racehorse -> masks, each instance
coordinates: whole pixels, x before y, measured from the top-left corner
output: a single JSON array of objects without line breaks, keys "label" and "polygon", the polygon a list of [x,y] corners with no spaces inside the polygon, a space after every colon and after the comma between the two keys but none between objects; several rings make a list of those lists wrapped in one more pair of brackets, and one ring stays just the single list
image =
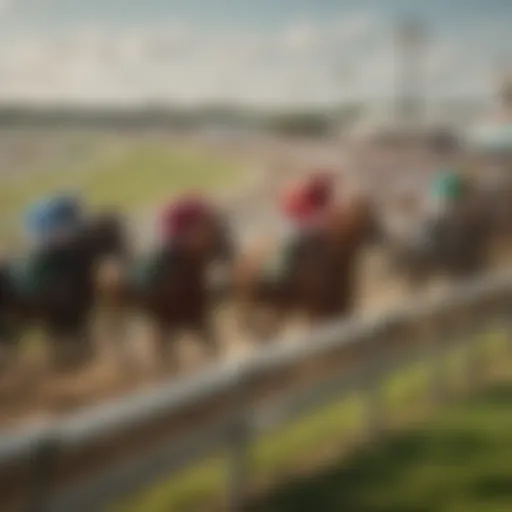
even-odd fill
[{"label": "racehorse", "polygon": [[64,244],[49,248],[44,248],[33,255],[4,263],[0,270],[0,316],[1,324],[0,339],[2,347],[14,355],[22,329],[28,325],[34,324],[42,326],[54,348],[54,364],[57,369],[74,369],[93,353],[89,335],[89,319],[95,303],[97,265],[105,258],[112,256],[125,257],[127,253],[127,242],[121,219],[114,213],[107,212],[91,216]]},{"label": "racehorse", "polygon": [[121,344],[125,342],[124,329],[127,319],[126,315],[134,312],[141,313],[151,321],[155,330],[155,340],[159,357],[162,363],[162,370],[167,370],[168,361],[176,362],[172,357],[177,337],[183,330],[197,333],[210,353],[214,355],[218,352],[218,344],[209,313],[211,302],[220,300],[226,293],[228,281],[211,282],[211,271],[214,263],[230,264],[234,254],[233,241],[228,224],[223,213],[215,209],[192,228],[189,239],[194,243],[181,243],[180,241],[159,247],[147,256],[140,257],[129,265],[105,265],[101,272],[100,285],[102,302],[110,311],[110,320],[111,336]]},{"label": "racehorse", "polygon": [[454,208],[445,212],[426,215],[416,221],[406,235],[393,242],[390,259],[393,270],[404,276],[408,285],[415,290],[422,288],[434,278],[439,277],[452,282],[471,277],[484,270],[488,266],[491,236],[489,214],[483,206],[471,184],[468,183],[463,200]]},{"label": "racehorse", "polygon": [[477,181],[477,189],[475,195],[475,199],[478,203],[482,211],[486,212],[493,243],[493,252],[501,258],[504,256],[509,260],[512,253],[512,180],[507,172],[503,172],[504,169],[500,169],[501,172],[489,172],[481,175]]},{"label": "racehorse", "polygon": [[[276,334],[286,318],[295,313],[303,314],[309,322],[315,323],[349,314],[355,305],[357,286],[357,272],[363,248],[369,243],[380,241],[383,234],[373,205],[366,196],[361,195],[334,207],[327,214],[321,229],[306,233],[296,241],[289,242],[276,252],[265,248],[240,258],[234,269],[234,293],[241,320],[245,327],[262,339]],[[265,322],[260,321],[260,313],[265,313],[267,317]],[[282,257],[289,249],[293,253],[289,256]]]}]

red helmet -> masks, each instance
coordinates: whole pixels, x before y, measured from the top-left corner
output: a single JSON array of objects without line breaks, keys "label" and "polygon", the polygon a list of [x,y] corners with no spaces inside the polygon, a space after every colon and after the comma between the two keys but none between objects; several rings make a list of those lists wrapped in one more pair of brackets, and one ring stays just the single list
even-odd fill
[{"label": "red helmet", "polygon": [[212,212],[212,207],[201,197],[197,195],[186,195],[172,202],[164,208],[160,216],[160,226],[163,237],[166,240],[177,236],[181,236],[186,233],[199,222],[210,216]]},{"label": "red helmet", "polygon": [[304,182],[299,184],[288,190],[283,199],[283,210],[286,215],[292,219],[299,222],[307,222],[313,219],[327,207],[332,197],[333,187],[333,178],[332,174],[326,171],[319,171]]},{"label": "red helmet", "polygon": [[295,187],[285,192],[282,202],[282,207],[284,214],[293,220],[301,222],[307,220],[314,215],[315,211],[314,206],[305,193],[303,188],[299,186],[300,187]]}]

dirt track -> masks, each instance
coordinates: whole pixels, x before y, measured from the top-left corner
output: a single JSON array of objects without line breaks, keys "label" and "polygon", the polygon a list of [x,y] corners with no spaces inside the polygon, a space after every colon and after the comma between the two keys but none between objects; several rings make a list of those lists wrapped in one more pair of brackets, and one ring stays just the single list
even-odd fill
[{"label": "dirt track", "polygon": [[[155,362],[148,336],[131,332],[130,338],[133,342],[132,353],[137,364],[126,375],[115,347],[109,346],[106,340],[99,336],[100,352],[96,360],[81,371],[67,377],[58,377],[44,370],[44,365],[37,361],[24,363],[25,371],[5,378],[0,383],[0,422],[6,425],[13,425],[28,421],[33,422],[44,422],[55,416],[88,404],[106,400],[144,386],[149,386],[172,375],[182,375],[186,373],[198,371],[205,364],[210,364],[205,355],[200,344],[194,338],[185,336],[180,340],[177,352],[180,371],[170,370],[164,375],[159,371],[155,372]],[[258,348],[258,344],[242,333],[236,324],[236,316],[232,310],[232,306],[226,305],[216,316],[216,323],[222,345],[223,358],[236,358]],[[395,283],[380,279],[380,283],[372,280],[368,271],[363,284],[359,314],[371,310],[388,308],[398,303],[403,296],[399,286]],[[305,331],[300,322],[295,322],[288,327],[283,336]]]},{"label": "dirt track", "polygon": [[[118,357],[111,357],[116,350],[100,339],[101,354],[93,364],[70,377],[58,378],[54,375],[49,375],[38,365],[19,373],[23,378],[8,376],[0,385],[0,423],[11,425],[27,421],[36,422],[47,421],[54,416],[100,400],[105,400],[144,386],[151,385],[164,376],[156,377],[148,344],[138,343],[137,366],[126,375],[121,370]],[[340,163],[342,169],[345,157],[337,146],[300,144],[294,146],[285,141],[280,146],[276,145],[265,151],[260,149],[256,167],[262,171],[258,180],[254,180],[252,191],[246,191],[242,197],[234,198],[228,206],[239,230],[252,237],[255,233],[274,236],[279,234],[279,226],[273,213],[273,198],[283,184],[318,161],[320,165]],[[403,299],[403,293],[398,284],[384,277],[378,261],[372,256],[365,266],[362,275],[360,312],[378,308],[389,308]],[[224,357],[235,358],[247,351],[257,348],[236,326],[234,314],[227,309],[219,313],[217,321]],[[180,373],[198,370],[205,362],[199,344],[184,340],[180,347]],[[347,174],[344,181],[350,181],[351,176]],[[281,168],[276,168],[278,162]],[[137,336],[141,339],[147,336]]]}]

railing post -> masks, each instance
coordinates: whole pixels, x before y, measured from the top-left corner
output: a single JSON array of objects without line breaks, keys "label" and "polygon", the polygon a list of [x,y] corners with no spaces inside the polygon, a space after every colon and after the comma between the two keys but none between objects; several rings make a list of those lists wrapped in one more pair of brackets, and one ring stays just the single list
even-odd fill
[{"label": "railing post", "polygon": [[425,335],[429,337],[427,344],[431,366],[429,391],[430,389],[430,398],[433,405],[440,405],[445,401],[447,392],[446,371],[445,365],[446,365],[445,357],[446,352],[444,349],[445,344],[448,343],[448,336],[450,332],[450,323],[443,314],[436,314]]},{"label": "railing post", "polygon": [[228,496],[228,508],[229,512],[242,512],[246,510],[248,505],[248,497],[250,473],[250,462],[251,420],[252,407],[251,400],[251,387],[253,380],[252,374],[246,375],[241,371],[234,393],[234,402],[233,423],[229,441]]},{"label": "railing post", "polygon": [[479,313],[475,308],[473,301],[468,305],[462,307],[462,314],[459,327],[462,336],[466,338],[465,342],[468,348],[466,362],[467,360],[467,373],[466,378],[470,388],[477,388],[481,383],[484,372],[482,361],[482,335],[485,331],[485,326],[489,324],[488,297],[483,296],[478,302],[478,306],[483,309],[483,315],[477,314]]},{"label": "railing post", "polygon": [[249,442],[248,429],[241,421],[234,429],[230,446],[230,461],[228,491],[228,508],[229,512],[241,512],[246,509],[247,501],[249,473]]},{"label": "railing post", "polygon": [[473,374],[469,376],[476,385],[480,384],[482,380],[489,376],[491,361],[491,352],[489,352],[489,341],[494,344],[494,336],[497,334],[501,337],[504,327],[501,316],[502,310],[503,292],[498,288],[491,290],[485,290],[482,297],[476,301],[472,301],[469,315],[474,328],[474,336],[471,342],[471,361]]},{"label": "railing post", "polygon": [[47,512],[50,493],[50,487],[54,475],[56,460],[58,452],[58,440],[52,433],[44,438],[34,446],[33,461],[33,484],[29,492],[27,503],[27,512]]},{"label": "railing post", "polygon": [[366,409],[365,427],[368,440],[371,442],[376,441],[381,435],[385,427],[385,412],[384,408],[381,377],[382,377],[382,366],[387,362],[382,358],[385,353],[381,346],[385,342],[388,335],[388,329],[384,328],[376,330],[375,334],[365,341],[367,348],[368,362],[365,369]]},{"label": "railing post", "polygon": [[503,303],[504,319],[503,325],[504,324],[506,338],[506,345],[508,353],[512,352],[512,293],[508,292],[505,295]]},{"label": "railing post", "polygon": [[503,346],[500,346],[500,350],[499,352],[505,359],[509,359],[512,351],[512,312],[511,308],[512,300],[512,295],[508,289],[507,290],[503,289],[500,292],[497,302],[495,314],[497,321],[496,323],[499,329],[500,334],[500,338],[503,337]]}]

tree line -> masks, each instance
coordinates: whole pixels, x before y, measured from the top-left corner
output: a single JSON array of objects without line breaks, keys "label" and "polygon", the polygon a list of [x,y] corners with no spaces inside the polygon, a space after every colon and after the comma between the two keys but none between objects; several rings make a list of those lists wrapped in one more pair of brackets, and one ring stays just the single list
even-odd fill
[{"label": "tree line", "polygon": [[362,107],[358,105],[345,105],[328,109],[254,109],[220,105],[209,105],[190,108],[156,105],[148,105],[131,108],[59,106],[8,105],[0,105],[0,128],[35,128],[39,127],[58,128],[105,128],[126,129],[163,128],[180,130],[195,129],[207,126],[259,129],[283,134],[317,136],[323,136],[347,122],[352,122],[361,113]]}]

